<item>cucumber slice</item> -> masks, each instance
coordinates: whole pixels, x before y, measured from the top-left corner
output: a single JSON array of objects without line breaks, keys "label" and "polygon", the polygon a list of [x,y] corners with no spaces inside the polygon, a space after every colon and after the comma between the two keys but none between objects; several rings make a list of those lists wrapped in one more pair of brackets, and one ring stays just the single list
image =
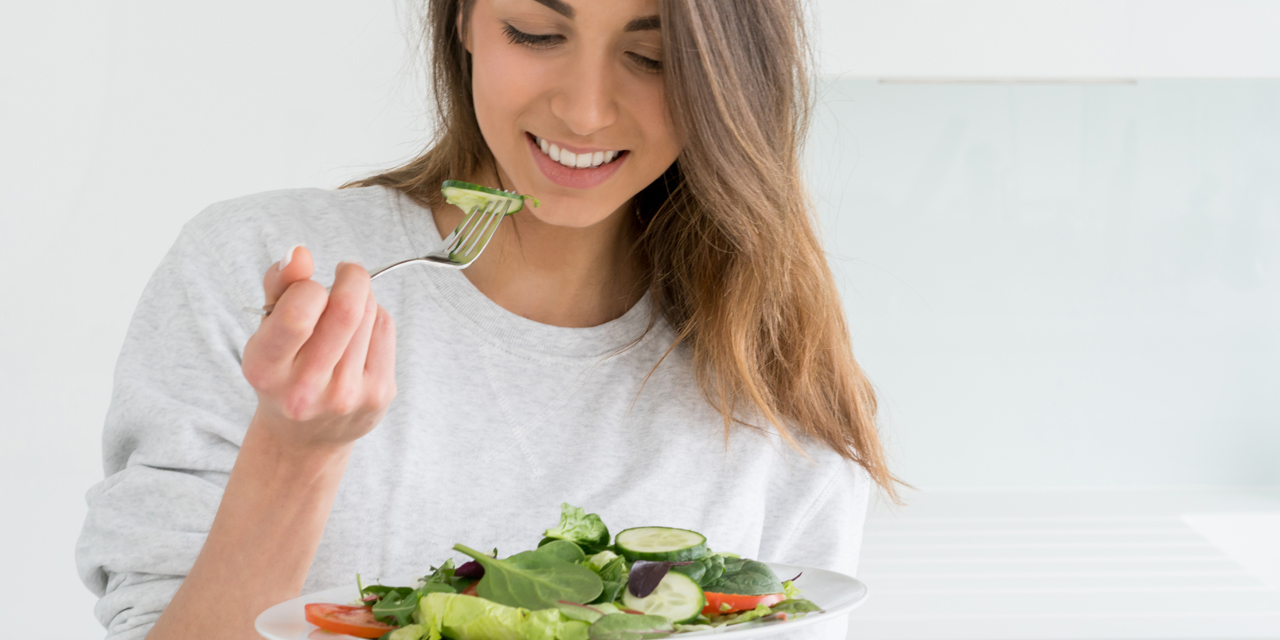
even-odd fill
[{"label": "cucumber slice", "polygon": [[628,561],[643,560],[680,562],[697,559],[710,554],[705,536],[690,530],[665,527],[639,527],[622,531],[615,537],[615,547]]},{"label": "cucumber slice", "polygon": [[465,211],[469,211],[476,207],[482,208],[493,202],[497,201],[500,209],[504,201],[511,201],[506,215],[513,214],[523,208],[524,200],[532,200],[535,207],[539,204],[535,198],[514,193],[456,180],[446,180],[442,186],[442,193],[449,204],[454,204]]},{"label": "cucumber slice", "polygon": [[705,597],[701,588],[689,577],[677,572],[668,572],[651,594],[643,598],[636,597],[628,590],[624,590],[623,602],[626,607],[646,614],[663,616],[675,623],[682,623],[690,621],[698,617],[706,605]]}]

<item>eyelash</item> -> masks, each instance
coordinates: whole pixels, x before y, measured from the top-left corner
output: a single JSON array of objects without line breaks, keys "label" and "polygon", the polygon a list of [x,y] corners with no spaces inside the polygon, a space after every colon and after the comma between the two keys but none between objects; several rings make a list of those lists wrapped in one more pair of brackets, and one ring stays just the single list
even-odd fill
[{"label": "eyelash", "polygon": [[560,36],[556,35],[539,35],[526,33],[518,30],[509,24],[504,26],[504,32],[512,43],[527,46],[534,48],[547,48],[556,44]]},{"label": "eyelash", "polygon": [[649,58],[641,55],[628,52],[628,54],[636,64],[640,66],[644,71],[652,73],[660,73],[663,69],[663,65],[662,61]]},{"label": "eyelash", "polygon": [[[521,45],[536,49],[543,49],[557,45],[563,37],[558,35],[547,35],[531,34],[520,31],[508,24],[504,26],[503,32],[513,44]],[[662,72],[663,66],[662,61],[653,59],[630,52],[626,53],[644,72],[657,73]]]}]

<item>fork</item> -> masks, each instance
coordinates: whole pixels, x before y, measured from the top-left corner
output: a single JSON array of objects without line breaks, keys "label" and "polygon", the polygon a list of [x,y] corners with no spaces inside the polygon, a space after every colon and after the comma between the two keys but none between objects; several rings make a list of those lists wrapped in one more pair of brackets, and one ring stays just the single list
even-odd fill
[{"label": "fork", "polygon": [[[484,206],[477,205],[469,210],[462,220],[434,251],[424,256],[399,261],[381,267],[370,273],[370,280],[410,264],[419,263],[445,268],[462,269],[472,264],[486,248],[511,205],[511,200],[500,201],[490,201]],[[260,307],[244,306],[244,311],[266,317],[276,305],[272,303]]]}]

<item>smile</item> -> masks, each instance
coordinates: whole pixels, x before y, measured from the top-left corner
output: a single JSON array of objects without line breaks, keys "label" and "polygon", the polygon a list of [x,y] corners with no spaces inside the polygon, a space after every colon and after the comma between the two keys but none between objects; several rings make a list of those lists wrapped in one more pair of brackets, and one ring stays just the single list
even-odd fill
[{"label": "smile", "polygon": [[553,161],[567,168],[582,169],[598,167],[612,163],[622,157],[626,150],[585,150],[577,153],[561,147],[542,138],[529,134],[535,145],[542,153]]}]

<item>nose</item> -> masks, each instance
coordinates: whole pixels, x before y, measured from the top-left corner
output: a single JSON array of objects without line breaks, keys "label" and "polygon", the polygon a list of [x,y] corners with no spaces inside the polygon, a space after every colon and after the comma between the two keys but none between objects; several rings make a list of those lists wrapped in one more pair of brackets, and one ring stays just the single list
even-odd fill
[{"label": "nose", "polygon": [[573,63],[564,75],[559,90],[552,96],[551,109],[553,115],[562,120],[574,134],[585,137],[607,127],[615,122],[618,112],[611,69],[606,54],[601,50],[579,53]]}]

